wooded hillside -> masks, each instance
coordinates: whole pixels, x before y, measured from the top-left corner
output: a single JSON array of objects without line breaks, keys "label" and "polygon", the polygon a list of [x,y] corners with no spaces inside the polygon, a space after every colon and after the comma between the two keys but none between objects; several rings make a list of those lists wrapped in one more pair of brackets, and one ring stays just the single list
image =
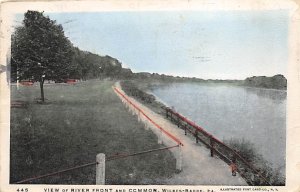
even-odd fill
[{"label": "wooded hillside", "polygon": [[245,79],[244,84],[245,86],[258,87],[266,88],[279,89],[286,89],[287,87],[287,79],[282,75],[279,74],[271,77],[261,76],[256,76],[250,77]]}]

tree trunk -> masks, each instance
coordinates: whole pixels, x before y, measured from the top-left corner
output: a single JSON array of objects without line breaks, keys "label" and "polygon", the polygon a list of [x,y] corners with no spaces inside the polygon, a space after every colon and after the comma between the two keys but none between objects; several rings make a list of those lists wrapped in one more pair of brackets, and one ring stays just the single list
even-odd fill
[{"label": "tree trunk", "polygon": [[44,92],[43,87],[44,82],[43,78],[40,82],[41,98],[41,101],[44,102],[45,100],[44,96]]}]

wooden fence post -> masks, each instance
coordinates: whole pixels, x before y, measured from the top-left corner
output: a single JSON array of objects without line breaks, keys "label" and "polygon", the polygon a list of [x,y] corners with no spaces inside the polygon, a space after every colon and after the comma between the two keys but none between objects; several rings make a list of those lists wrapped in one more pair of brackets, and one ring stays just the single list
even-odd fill
[{"label": "wooden fence post", "polygon": [[214,142],[212,137],[210,137],[210,141],[211,149],[210,147],[211,157],[215,156],[214,155]]},{"label": "wooden fence post", "polygon": [[183,157],[182,153],[182,149],[181,145],[179,145],[177,150],[177,154],[176,157],[177,155],[176,162],[176,169],[180,171],[182,171],[182,161]]},{"label": "wooden fence post", "polygon": [[196,143],[200,142],[198,140],[198,130],[196,130],[195,133]]},{"label": "wooden fence post", "polygon": [[158,144],[163,144],[163,137],[162,139],[163,135],[161,128],[158,136]]},{"label": "wooden fence post", "polygon": [[105,154],[101,153],[99,154],[97,154],[96,159],[97,164],[96,165],[96,185],[105,185]]}]

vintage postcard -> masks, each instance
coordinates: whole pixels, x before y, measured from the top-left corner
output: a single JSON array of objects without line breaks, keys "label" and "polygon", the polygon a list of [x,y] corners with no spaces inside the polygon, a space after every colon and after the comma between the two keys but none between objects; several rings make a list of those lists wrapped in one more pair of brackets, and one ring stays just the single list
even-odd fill
[{"label": "vintage postcard", "polygon": [[1,30],[1,111],[0,115],[1,137],[0,191],[7,192],[198,192],[231,191],[300,191],[300,171],[299,122],[300,106],[299,37],[300,25],[299,4],[295,1],[284,0],[224,1],[138,1],[134,0],[124,1],[105,0],[101,1],[3,1],[0,8]]}]

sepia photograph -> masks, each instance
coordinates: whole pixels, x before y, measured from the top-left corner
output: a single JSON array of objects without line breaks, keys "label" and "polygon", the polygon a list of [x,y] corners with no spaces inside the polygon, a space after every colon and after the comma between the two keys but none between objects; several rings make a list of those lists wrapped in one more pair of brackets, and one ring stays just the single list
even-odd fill
[{"label": "sepia photograph", "polygon": [[[1,181],[4,175],[7,186],[15,186],[12,191],[23,192],[34,191],[27,186],[90,186],[94,185],[121,186],[126,188],[97,188],[75,189],[43,187],[39,191],[52,192],[170,192],[168,186],[180,187],[177,192],[189,192],[189,186],[194,187],[192,192],[233,191],[286,191],[289,178],[296,182],[287,170],[291,149],[289,131],[300,124],[294,121],[295,110],[289,105],[299,92],[294,83],[299,85],[299,71],[294,75],[292,66],[299,66],[299,62],[292,65],[291,30],[293,3],[287,5],[278,0],[276,5],[266,8],[235,3],[216,3],[196,4],[192,9],[193,1],[180,1],[177,6],[157,1],[144,3],[118,3],[114,1],[94,1],[87,4],[83,2],[41,2],[5,2],[11,6],[1,6],[6,12],[1,13],[2,35],[6,46],[1,46],[1,138],[6,138],[1,144],[1,155],[6,154],[1,160]],[[240,5],[240,8],[220,8],[221,5]],[[129,186],[145,186],[139,191]],[[299,162],[294,160],[298,166],[294,173],[299,172]],[[218,188],[201,188],[201,186],[213,186]],[[299,108],[299,99],[294,106]]]}]

